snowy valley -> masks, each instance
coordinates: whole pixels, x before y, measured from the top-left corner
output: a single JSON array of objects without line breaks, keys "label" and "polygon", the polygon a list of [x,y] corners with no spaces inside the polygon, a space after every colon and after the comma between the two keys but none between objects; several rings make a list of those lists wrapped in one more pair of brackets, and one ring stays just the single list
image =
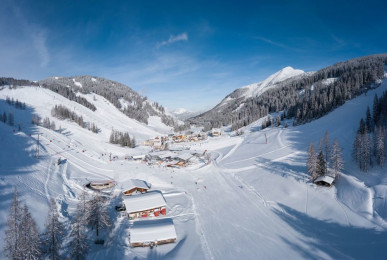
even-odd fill
[{"label": "snowy valley", "polygon": [[[154,154],[153,147],[143,144],[154,137],[165,137],[173,134],[173,128],[164,124],[160,115],[149,115],[148,124],[131,118],[104,97],[95,93],[75,93],[96,107],[94,111],[49,89],[38,86],[3,86],[0,92],[0,114],[13,112],[14,126],[0,122],[1,147],[0,152],[0,248],[4,248],[7,220],[15,186],[19,193],[21,202],[27,204],[40,232],[44,231],[51,198],[55,200],[60,220],[65,226],[66,233],[60,253],[69,257],[70,224],[75,217],[83,193],[92,198],[94,191],[87,188],[86,184],[114,180],[115,186],[101,193],[107,198],[105,206],[112,224],[100,233],[99,238],[104,240],[104,245],[96,244],[96,232],[89,228],[86,234],[89,247],[87,259],[380,259],[386,257],[387,229],[385,220],[387,216],[387,180],[386,169],[375,166],[367,173],[361,172],[352,157],[352,146],[359,124],[368,106],[372,107],[375,94],[381,96],[387,89],[387,79],[382,79],[378,86],[348,101],[322,117],[301,125],[293,124],[294,119],[285,119],[278,127],[272,126],[260,129],[266,116],[240,128],[238,134],[227,125],[218,130],[223,134],[189,142],[171,142],[169,150],[205,152],[209,155],[181,168],[144,160],[145,156]],[[337,139],[343,151],[345,166],[332,187],[317,186],[310,179],[306,166],[308,145],[311,141],[316,146],[327,130],[331,141]],[[115,206],[123,204],[123,187],[134,179],[151,184],[149,193],[158,194],[165,200],[165,212],[133,219],[115,210]],[[237,90],[241,94],[232,98],[256,97],[279,82],[304,75],[303,71],[287,67],[266,80]],[[133,247],[131,241],[147,232],[145,225],[159,225],[162,234],[175,235],[177,240],[167,244],[149,247]],[[51,115],[52,108],[59,104],[82,116],[84,122],[95,123],[99,129],[94,133],[70,120],[61,120]],[[130,148],[108,143],[112,130],[125,132],[136,138],[136,148]],[[36,114],[55,123],[55,130],[30,123]],[[25,103],[25,110],[8,103],[7,98]],[[160,151],[158,155],[164,155],[171,151]],[[80,83],[74,80],[74,84],[81,88]],[[227,98],[217,107],[224,106]],[[271,113],[274,119],[279,113]],[[1,251],[0,258],[6,257]],[[138,202],[129,202],[127,206]]]}]

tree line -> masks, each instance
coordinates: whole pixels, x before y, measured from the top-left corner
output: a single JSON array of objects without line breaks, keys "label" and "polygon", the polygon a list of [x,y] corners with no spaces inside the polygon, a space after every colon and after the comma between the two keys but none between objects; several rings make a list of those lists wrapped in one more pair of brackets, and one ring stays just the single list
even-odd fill
[{"label": "tree line", "polygon": [[[48,88],[53,88],[50,86],[62,86],[63,90],[68,89],[74,91],[78,91],[84,94],[93,93],[97,94],[105,98],[117,108],[129,117],[143,123],[148,124],[148,120],[150,116],[160,116],[163,123],[170,126],[176,126],[177,122],[170,116],[165,113],[165,108],[156,102],[152,102],[147,99],[147,97],[142,96],[127,86],[118,82],[98,77],[84,76],[78,76],[73,79],[64,77],[56,78],[50,78],[40,81],[42,85]],[[81,83],[82,88],[75,84],[74,79]]]},{"label": "tree line", "polygon": [[9,98],[7,95],[6,99],[6,103],[10,105],[15,107],[15,108],[24,110],[26,109],[26,105],[25,102],[22,102],[17,99],[15,101],[14,98]]},{"label": "tree line", "polygon": [[342,170],[344,166],[344,162],[342,156],[342,151],[336,138],[332,144],[330,143],[328,131],[326,131],[323,139],[320,139],[318,146],[319,150],[318,149],[317,153],[313,142],[310,142],[307,153],[308,155],[306,166],[307,165],[308,172],[312,181],[320,177],[327,175],[336,178],[338,174]]},{"label": "tree line", "polygon": [[96,124],[94,123],[84,122],[84,120],[82,116],[80,116],[66,107],[62,105],[55,105],[55,106],[51,111],[52,116],[56,117],[62,120],[67,119],[68,119],[75,122],[80,126],[83,128],[86,128],[94,133],[98,133],[100,131]]},{"label": "tree line", "polygon": [[136,144],[136,141],[134,136],[132,137],[131,138],[128,132],[126,132],[124,133],[119,131],[113,130],[112,131],[109,140],[110,143],[115,144],[120,144],[121,146],[125,146],[131,148],[135,148]]},{"label": "tree line", "polygon": [[380,98],[375,94],[372,109],[372,116],[369,105],[366,110],[365,119],[361,118],[357,132],[353,144],[353,158],[363,172],[366,172],[374,166],[374,162],[383,169],[386,158],[386,140],[387,112],[387,92],[385,91]]},{"label": "tree line", "polygon": [[74,91],[70,88],[69,87],[58,84],[42,84],[43,87],[48,89],[72,101],[74,101],[88,108],[93,111],[96,111],[96,107],[86,99],[80,96],[76,95]]},{"label": "tree line", "polygon": [[[50,205],[44,231],[40,234],[36,222],[32,216],[27,205],[21,203],[17,189],[15,188],[13,198],[7,219],[5,235],[4,256],[10,259],[40,259],[44,258],[53,259],[63,259],[67,256],[72,259],[85,259],[89,250],[90,239],[87,235],[88,228],[95,229],[97,238],[101,230],[111,226],[111,221],[106,208],[107,200],[98,193],[94,193],[92,197],[88,198],[87,192],[83,192],[77,205],[76,210],[70,224],[70,232],[66,232],[65,224],[60,218],[58,211],[57,205],[54,199],[50,199]],[[65,244],[66,237],[69,242]]]}]

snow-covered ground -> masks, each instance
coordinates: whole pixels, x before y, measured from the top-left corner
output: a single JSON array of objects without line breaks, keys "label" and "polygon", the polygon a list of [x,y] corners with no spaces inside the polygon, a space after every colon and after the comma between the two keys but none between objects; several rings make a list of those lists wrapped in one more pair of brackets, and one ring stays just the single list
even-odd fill
[{"label": "snow-covered ground", "polygon": [[[94,259],[161,259],[301,259],[382,259],[386,257],[387,230],[385,224],[387,213],[386,198],[387,188],[387,177],[384,170],[376,167],[367,174],[361,173],[350,159],[354,134],[367,105],[372,105],[374,94],[387,90],[387,79],[379,88],[348,102],[323,118],[302,126],[283,128],[268,128],[259,132],[260,120],[245,128],[243,136],[231,137],[227,134],[196,144],[187,144],[201,150],[207,149],[212,155],[212,161],[209,165],[176,169],[153,167],[123,159],[124,155],[145,153],[146,148],[129,149],[108,144],[111,128],[135,135],[138,141],[164,133],[168,130],[157,118],[150,119],[150,127],[128,118],[102,97],[92,94],[85,97],[97,107],[95,113],[46,89],[32,87],[20,88],[15,90],[5,89],[0,91],[0,113],[12,110],[15,116],[15,123],[22,122],[22,132],[12,132],[16,129],[0,122],[0,247],[3,247],[5,225],[14,187],[18,188],[22,198],[30,207],[33,215],[42,231],[50,197],[56,199],[63,221],[70,220],[85,183],[92,180],[113,179],[119,184],[133,178],[144,180],[152,184],[152,189],[162,191],[168,206],[166,218],[172,218],[176,228],[177,242],[152,248],[130,248],[129,243],[129,229],[134,224],[125,217],[119,217],[113,206],[120,201],[120,185],[112,192],[111,213],[113,224],[103,246],[94,245],[87,258]],[[343,150],[346,163],[344,171],[332,188],[317,187],[308,181],[305,164],[307,147],[310,141],[317,142],[328,129],[332,141],[336,137]],[[29,124],[33,115],[50,116],[51,108],[56,104],[63,104],[83,116],[85,121],[96,123],[101,129],[101,133],[95,134],[71,122],[51,118],[65,130],[62,134]],[[6,95],[27,103],[27,110],[18,110],[4,102]],[[40,133],[40,159],[34,158],[37,133]],[[118,160],[110,161],[106,153],[119,156]],[[67,161],[59,165],[55,162],[59,157]],[[266,145],[264,134],[269,138]]]}]

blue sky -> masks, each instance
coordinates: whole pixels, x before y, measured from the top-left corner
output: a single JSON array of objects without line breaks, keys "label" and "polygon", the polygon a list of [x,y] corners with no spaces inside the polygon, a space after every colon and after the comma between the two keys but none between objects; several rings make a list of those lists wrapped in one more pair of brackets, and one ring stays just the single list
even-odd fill
[{"label": "blue sky", "polygon": [[287,66],[308,71],[313,71],[340,61],[371,54],[387,52],[387,3],[380,1],[206,1],[79,1],[72,0],[23,1],[2,0],[0,7],[0,75],[37,80],[52,76],[92,75],[104,77],[124,83],[140,93],[171,109],[182,107],[193,110],[209,108],[215,105],[230,92],[242,86],[263,80],[271,74]]}]

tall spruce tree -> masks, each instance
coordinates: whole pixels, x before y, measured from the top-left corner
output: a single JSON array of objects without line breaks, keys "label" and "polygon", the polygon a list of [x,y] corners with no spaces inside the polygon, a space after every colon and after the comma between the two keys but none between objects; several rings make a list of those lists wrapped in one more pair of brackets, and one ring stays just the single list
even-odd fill
[{"label": "tall spruce tree", "polygon": [[316,179],[318,177],[317,172],[317,158],[315,148],[312,142],[310,142],[308,149],[308,155],[307,164],[308,172],[310,176],[312,181]]},{"label": "tall spruce tree", "polygon": [[21,220],[21,226],[19,238],[20,246],[22,255],[22,259],[33,260],[40,259],[41,255],[41,243],[40,236],[37,225],[31,214],[28,208],[25,204],[22,211]]},{"label": "tall spruce tree", "polygon": [[329,163],[331,154],[331,147],[329,137],[328,131],[326,131],[324,135],[324,145],[325,163],[326,163],[325,168],[325,174],[328,174],[328,168],[330,167]]},{"label": "tall spruce tree", "polygon": [[335,139],[332,147],[331,160],[332,168],[334,177],[336,178],[339,172],[342,170],[344,166],[344,162],[342,156],[342,151],[338,143],[337,139]]},{"label": "tall spruce tree", "polygon": [[21,231],[21,222],[22,210],[17,189],[14,187],[14,193],[12,202],[7,220],[7,228],[5,232],[6,238],[5,236],[4,254],[7,258],[12,259],[21,259],[22,251],[19,238]]},{"label": "tall spruce tree", "polygon": [[316,174],[319,177],[324,176],[326,172],[326,163],[324,157],[323,151],[321,149],[317,157]]},{"label": "tall spruce tree", "polygon": [[382,167],[383,169],[386,155],[386,132],[384,126],[379,126],[375,128],[374,135],[374,154],[376,159],[376,163],[381,167]]},{"label": "tall spruce tree", "polygon": [[60,222],[59,217],[57,206],[55,200],[51,199],[50,203],[50,207],[46,223],[46,230],[43,235],[43,239],[44,253],[46,257],[52,260],[62,259],[60,252],[62,249],[62,244],[64,236],[64,225]]},{"label": "tall spruce tree", "polygon": [[98,236],[100,230],[110,226],[110,218],[107,211],[106,204],[106,199],[103,197],[98,193],[94,193],[93,197],[88,203],[88,208],[87,221],[88,223],[91,227],[96,229],[96,235]]},{"label": "tall spruce tree", "polygon": [[71,225],[70,237],[69,248],[71,258],[77,260],[86,259],[87,253],[89,249],[88,241],[87,240],[85,224],[84,219],[84,211],[83,206],[82,201],[78,203],[74,218]]}]

